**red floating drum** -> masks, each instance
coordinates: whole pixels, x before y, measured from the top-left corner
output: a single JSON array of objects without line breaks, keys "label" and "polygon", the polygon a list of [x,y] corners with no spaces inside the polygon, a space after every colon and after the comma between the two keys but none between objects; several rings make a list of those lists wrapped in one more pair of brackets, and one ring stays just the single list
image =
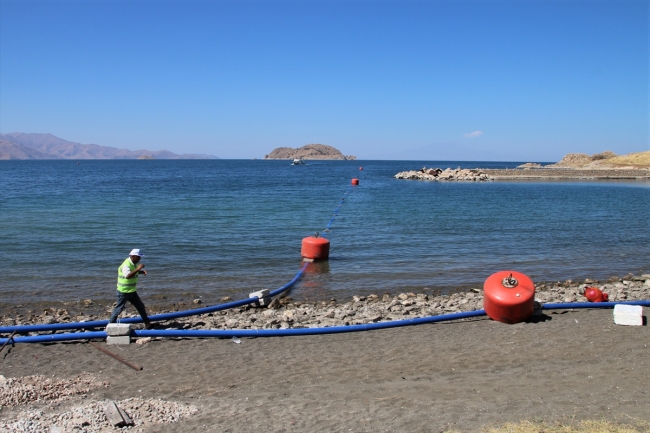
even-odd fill
[{"label": "red floating drum", "polygon": [[584,295],[589,302],[608,302],[608,294],[602,292],[599,288],[593,287],[586,287],[584,291]]},{"label": "red floating drum", "polygon": [[510,324],[518,323],[526,320],[533,314],[535,289],[533,281],[527,276],[521,273],[514,271],[500,271],[487,278],[484,284],[484,309],[489,317],[497,321]]},{"label": "red floating drum", "polygon": [[359,179],[357,178],[353,178],[352,181],[352,185],[359,185]]},{"label": "red floating drum", "polygon": [[302,257],[309,259],[316,260],[327,260],[329,255],[330,241],[324,238],[311,236],[309,237],[303,238],[302,243],[301,253]]}]

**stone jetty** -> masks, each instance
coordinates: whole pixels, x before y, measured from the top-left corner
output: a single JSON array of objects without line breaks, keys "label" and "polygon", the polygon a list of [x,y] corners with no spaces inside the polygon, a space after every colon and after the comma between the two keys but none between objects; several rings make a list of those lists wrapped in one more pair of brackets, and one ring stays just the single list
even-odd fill
[{"label": "stone jetty", "polygon": [[650,181],[650,169],[635,169],[631,168],[621,169],[607,169],[603,168],[595,169],[555,168],[540,167],[534,163],[528,163],[519,166],[515,169],[455,169],[447,168],[443,170],[439,168],[428,168],[424,167],[418,170],[405,171],[397,173],[394,177],[398,179],[403,179],[433,181],[498,181],[503,180],[507,181],[518,180],[560,180],[564,179],[583,180],[612,180],[617,179]]},{"label": "stone jetty", "polygon": [[444,169],[436,168],[428,168],[424,167],[418,170],[414,170],[397,173],[394,177],[398,179],[423,180],[434,181],[487,181],[493,179],[485,171],[478,169],[463,169],[459,168],[455,169],[448,168]]}]

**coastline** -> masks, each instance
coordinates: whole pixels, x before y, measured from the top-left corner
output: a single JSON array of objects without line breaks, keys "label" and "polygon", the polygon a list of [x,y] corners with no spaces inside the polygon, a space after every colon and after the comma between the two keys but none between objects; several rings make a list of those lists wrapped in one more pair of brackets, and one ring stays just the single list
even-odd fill
[{"label": "coastline", "polygon": [[[482,317],[375,331],[333,335],[228,339],[155,338],[146,343],[106,348],[144,369],[136,372],[85,343],[23,344],[7,347],[0,362],[0,371],[15,388],[17,379],[45,382],[47,394],[12,392],[9,387],[1,388],[8,396],[0,413],[0,426],[18,431],[48,431],[50,425],[87,432],[132,431],[172,432],[177,431],[287,432],[374,431],[448,431],[475,432],[484,427],[525,420],[569,423],[606,418],[611,422],[636,425],[642,429],[650,424],[650,404],[645,376],[650,364],[649,326],[620,326],[613,324],[612,309],[548,310],[526,322],[508,325]],[[630,275],[598,283],[594,281],[540,283],[536,298],[548,302],[578,300],[580,287],[588,284],[603,287],[613,300],[649,299],[650,275]],[[357,320],[374,305],[413,318],[430,302],[439,302],[441,298],[404,294],[389,299],[357,299],[318,310],[335,309],[333,321]],[[285,301],[275,309],[248,309],[161,324],[168,329],[197,329],[234,320],[249,320],[268,311],[291,326],[309,306]],[[108,427],[101,408],[109,401],[116,401],[137,421],[134,428],[119,429]],[[480,292],[446,295],[442,311],[473,308],[480,304]],[[31,402],[12,405],[12,398],[23,402],[29,394]],[[64,390],[78,390],[78,394],[62,396]]]},{"label": "coastline", "polygon": [[394,175],[395,178],[400,179],[434,181],[477,181],[481,182],[490,181],[533,180],[631,180],[650,181],[650,169],[644,168],[550,168],[543,167],[539,168],[491,169],[484,168],[466,169],[456,169],[448,168],[444,169],[424,167],[418,170],[412,170],[400,172]]},{"label": "coastline", "polygon": [[[483,308],[483,288],[476,287],[446,294],[427,288],[418,293],[411,292],[394,295],[387,293],[381,294],[357,295],[345,300],[295,301],[288,295],[275,297],[268,307],[256,307],[251,304],[232,309],[167,321],[158,322],[158,329],[277,329],[342,326],[410,319],[428,316],[479,310]],[[558,303],[587,302],[582,293],[587,286],[598,287],[608,294],[611,301],[650,300],[650,274],[628,275],[621,277],[612,277],[606,280],[585,279],[580,281],[535,282],[535,300],[541,303]],[[65,323],[108,319],[114,303],[83,300],[76,302],[66,302],[38,310],[42,303],[36,305],[27,303],[11,306],[4,306],[0,315],[0,326]],[[147,305],[149,315],[196,309],[205,307],[198,298],[184,303],[176,303],[172,305]],[[139,317],[132,305],[128,304],[120,318]],[[231,298],[225,297],[222,302],[232,302]]]}]

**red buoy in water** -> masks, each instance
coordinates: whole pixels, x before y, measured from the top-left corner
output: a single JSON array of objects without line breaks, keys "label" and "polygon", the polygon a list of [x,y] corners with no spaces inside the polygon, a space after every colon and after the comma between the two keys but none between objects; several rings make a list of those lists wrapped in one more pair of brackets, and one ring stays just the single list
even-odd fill
[{"label": "red buoy in water", "polygon": [[363,170],[363,169],[362,165],[360,168],[359,166],[359,170]]},{"label": "red buoy in water", "polygon": [[500,271],[487,278],[484,284],[484,309],[489,317],[497,321],[510,324],[518,323],[527,319],[533,314],[534,308],[534,299],[535,289],[533,281],[527,276],[521,273],[514,271]]},{"label": "red buoy in water", "polygon": [[359,179],[357,178],[353,178],[352,181],[352,185],[359,185]]},{"label": "red buoy in water", "polygon": [[301,256],[307,259],[316,260],[327,260],[329,255],[329,251],[330,243],[327,239],[319,237],[317,232],[316,235],[304,238],[302,241]]}]

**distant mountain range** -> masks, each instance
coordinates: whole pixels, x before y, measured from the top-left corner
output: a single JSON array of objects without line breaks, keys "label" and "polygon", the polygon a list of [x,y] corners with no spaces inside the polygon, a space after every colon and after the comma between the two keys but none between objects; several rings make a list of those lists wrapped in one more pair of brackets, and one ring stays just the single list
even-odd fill
[{"label": "distant mountain range", "polygon": [[46,159],[136,159],[219,159],[215,156],[199,154],[177,154],[164,150],[159,151],[139,150],[134,151],[93,144],[82,144],[68,141],[47,133],[9,133],[0,135],[0,160],[23,160]]}]

